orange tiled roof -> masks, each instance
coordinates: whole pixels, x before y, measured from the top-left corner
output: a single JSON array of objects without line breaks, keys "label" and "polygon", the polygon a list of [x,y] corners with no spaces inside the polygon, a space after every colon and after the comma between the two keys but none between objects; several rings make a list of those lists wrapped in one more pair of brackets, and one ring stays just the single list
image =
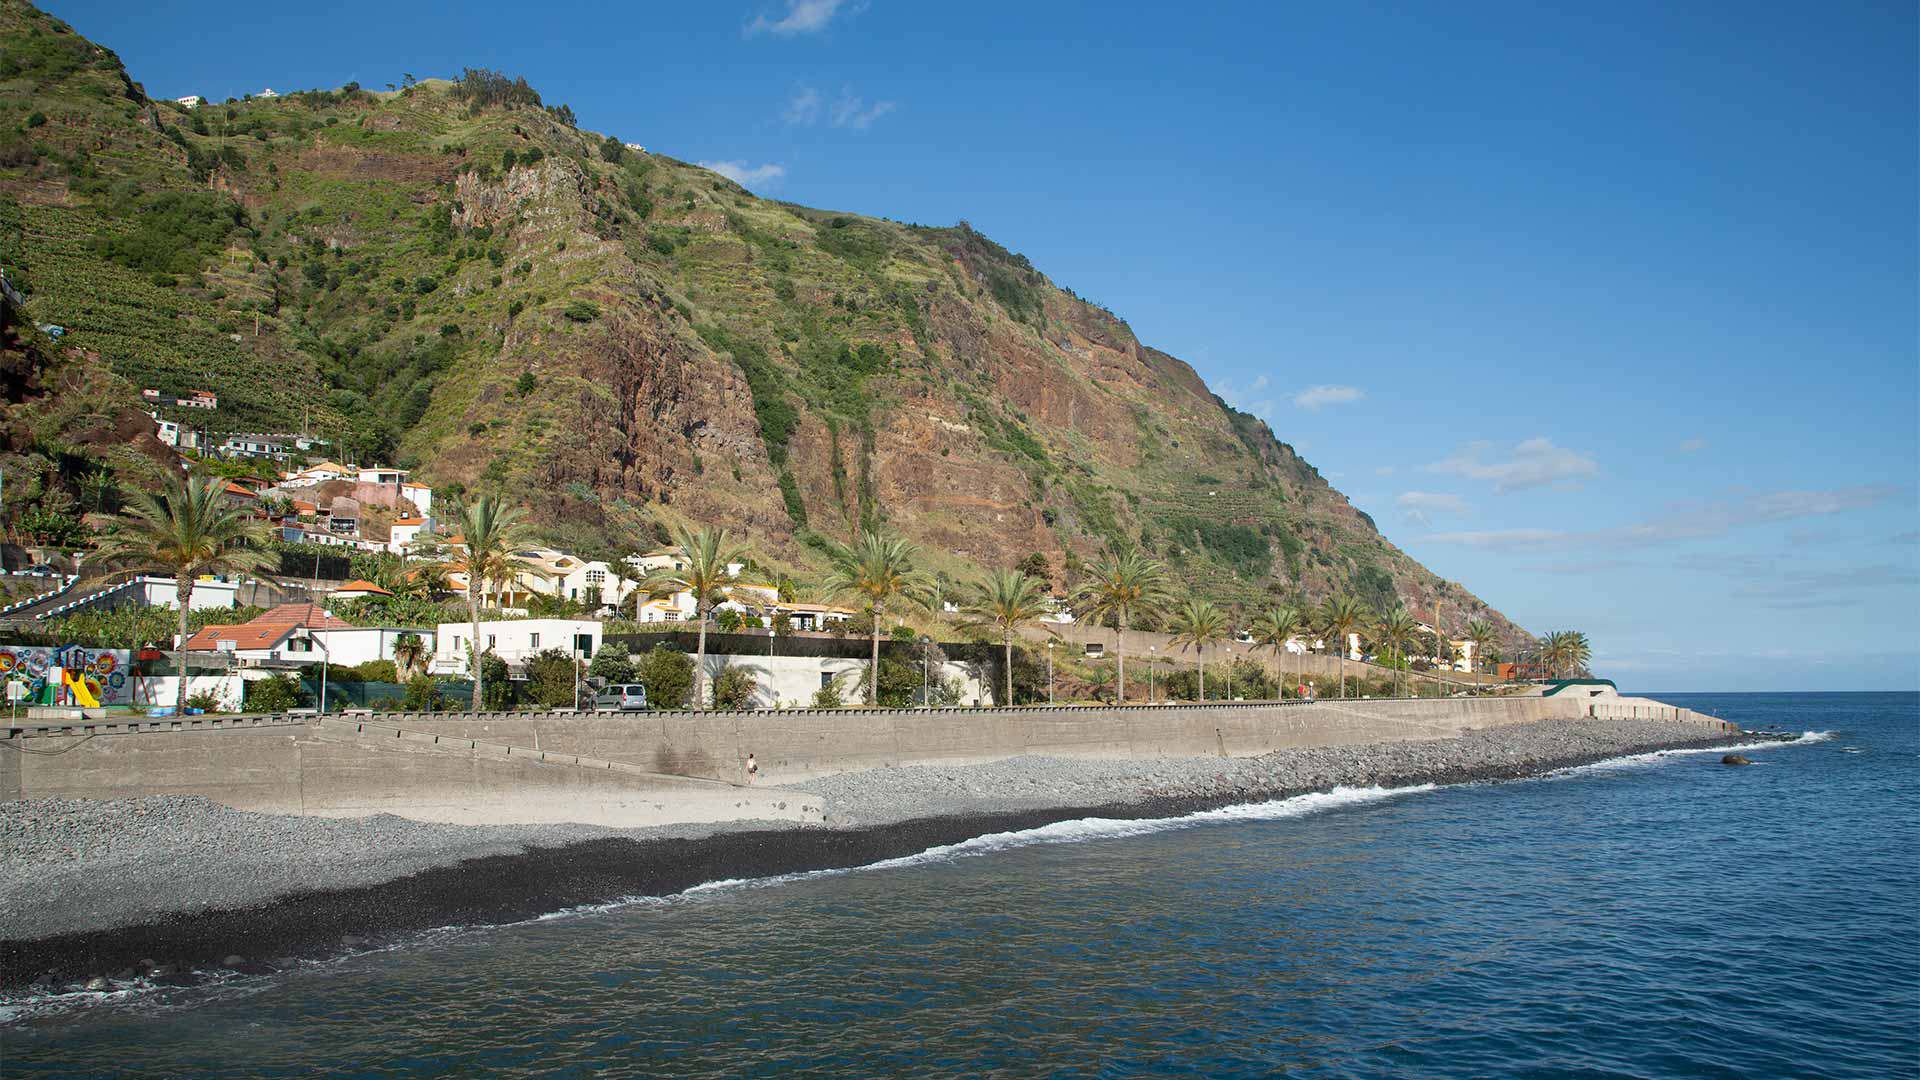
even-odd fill
[{"label": "orange tiled roof", "polygon": [[383,595],[392,595],[390,591],[386,590],[375,583],[370,582],[363,579],[356,579],[346,583],[338,588],[334,592],[358,592],[375,593]]},{"label": "orange tiled roof", "polygon": [[324,629],[329,630],[352,629],[353,625],[326,613],[319,605],[310,603],[281,604],[242,625],[207,625],[190,638],[185,647],[189,651],[215,651],[219,640],[234,640],[238,649],[247,650],[272,648],[295,631],[303,629]]}]

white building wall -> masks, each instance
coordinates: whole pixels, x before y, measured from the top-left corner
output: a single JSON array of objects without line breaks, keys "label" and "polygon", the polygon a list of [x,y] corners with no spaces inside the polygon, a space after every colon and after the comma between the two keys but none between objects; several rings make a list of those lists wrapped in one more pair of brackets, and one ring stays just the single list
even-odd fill
[{"label": "white building wall", "polygon": [[[576,635],[587,637],[589,646],[582,655],[590,658],[599,648],[603,624],[597,621],[556,619],[517,619],[511,620],[481,621],[480,626],[481,652],[490,651],[508,664],[518,664],[537,653],[553,648],[572,651]],[[465,674],[472,630],[470,622],[440,623],[435,636],[432,671],[437,674]]]},{"label": "white building wall", "polygon": [[[189,602],[189,610],[221,609],[237,607],[238,583],[229,581],[200,580],[195,582]],[[136,589],[141,605],[178,610],[177,583],[169,578],[148,576],[137,579]]]},{"label": "white building wall", "polygon": [[[830,675],[838,680],[842,700],[851,704],[862,700],[861,682],[867,662],[860,659],[781,656],[709,654],[707,658],[710,677],[728,667],[745,667],[756,680],[755,708],[811,707],[816,693],[823,687],[823,676]],[[938,681],[959,680],[961,705],[986,703],[990,696],[969,667],[951,662],[936,665],[931,675]]]}]

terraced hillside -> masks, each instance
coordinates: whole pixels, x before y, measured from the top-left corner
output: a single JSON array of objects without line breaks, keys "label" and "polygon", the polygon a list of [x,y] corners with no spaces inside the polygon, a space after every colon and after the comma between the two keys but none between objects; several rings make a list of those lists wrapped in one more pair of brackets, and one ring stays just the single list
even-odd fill
[{"label": "terraced hillside", "polygon": [[1021,256],[965,225],[926,227],[760,199],[720,175],[577,128],[571,112],[519,81],[481,71],[379,92],[356,86],[186,108],[149,100],[112,53],[18,0],[0,1],[0,260],[27,291],[32,321],[63,325],[66,363],[86,363],[129,406],[140,388],[217,391],[220,409],[187,418],[206,428],[319,432],[358,458],[391,458],[445,489],[500,489],[531,505],[554,541],[597,552],[650,544],[653,522],[697,521],[735,527],[773,567],[817,566],[819,541],[880,523],[908,534],[951,574],[1041,553],[1060,581],[1104,545],[1140,543],[1209,595],[1240,606],[1351,590],[1381,608],[1398,598],[1422,615],[1442,600],[1449,624],[1486,611],[1483,602],[1411,561],[1261,421],[1227,407],[1184,362],[1139,342],[1123,320],[1057,286]]}]

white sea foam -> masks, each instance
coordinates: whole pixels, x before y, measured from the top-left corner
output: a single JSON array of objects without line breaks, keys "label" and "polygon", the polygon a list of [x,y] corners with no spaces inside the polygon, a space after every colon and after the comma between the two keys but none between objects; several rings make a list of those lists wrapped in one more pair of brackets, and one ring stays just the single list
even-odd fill
[{"label": "white sea foam", "polygon": [[1737,743],[1711,747],[1664,750],[1613,758],[1542,774],[1541,780],[1616,771],[1640,767],[1679,757],[1749,752],[1816,743],[1831,739],[1834,733],[1830,731],[1809,731],[1792,738],[1750,743]]},{"label": "white sea foam", "polygon": [[720,890],[773,885],[828,875],[906,868],[1034,846],[1129,838],[1215,823],[1278,820],[1435,790],[1435,785],[1425,784],[1398,788],[1370,787],[1346,787],[1257,803],[1233,805],[1169,818],[1123,819],[1090,817],[1057,822],[1029,829],[987,834],[913,854],[848,868],[799,872],[762,878],[720,880],[692,886],[681,895],[695,895]]}]

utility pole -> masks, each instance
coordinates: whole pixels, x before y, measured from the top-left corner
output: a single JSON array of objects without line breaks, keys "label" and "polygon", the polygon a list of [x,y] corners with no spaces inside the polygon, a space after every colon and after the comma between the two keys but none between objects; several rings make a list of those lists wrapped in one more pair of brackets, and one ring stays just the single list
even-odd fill
[{"label": "utility pole", "polygon": [[1047,643],[1048,675],[1048,706],[1053,706],[1055,702],[1054,697],[1054,668],[1053,663],[1055,642],[1050,639]]}]

